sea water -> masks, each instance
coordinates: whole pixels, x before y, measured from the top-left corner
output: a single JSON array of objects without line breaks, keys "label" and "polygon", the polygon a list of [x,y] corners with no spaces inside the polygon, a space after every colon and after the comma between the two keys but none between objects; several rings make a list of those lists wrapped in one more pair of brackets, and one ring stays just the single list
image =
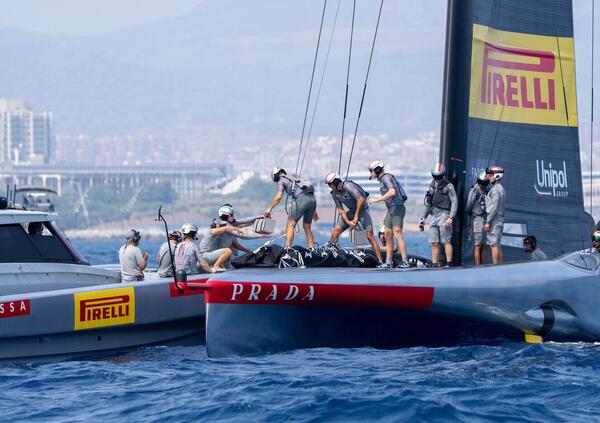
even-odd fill
[{"label": "sea water", "polygon": [[[474,345],[443,348],[420,347],[386,351],[369,348],[353,349],[312,349],[252,357],[208,359],[204,347],[147,347],[124,353],[99,356],[92,359],[52,363],[4,364],[0,366],[0,403],[2,419],[8,421],[231,421],[255,422],[328,421],[586,421],[600,420],[600,346],[593,344],[555,344],[530,345],[523,343],[499,342],[495,345]],[[94,264],[115,262],[120,241],[74,241],[74,245]],[[408,239],[410,252],[427,254],[426,237],[412,236]],[[160,241],[142,241],[142,249],[149,251],[153,262]]]}]

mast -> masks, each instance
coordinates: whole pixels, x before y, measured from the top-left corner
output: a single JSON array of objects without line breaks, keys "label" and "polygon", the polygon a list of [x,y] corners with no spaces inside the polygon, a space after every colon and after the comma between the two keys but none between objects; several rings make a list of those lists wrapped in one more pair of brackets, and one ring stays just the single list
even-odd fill
[{"label": "mast", "polygon": [[466,133],[467,129],[465,119],[461,119],[467,112],[468,99],[464,98],[468,88],[456,76],[459,67],[463,66],[460,55],[461,35],[461,18],[466,21],[465,13],[470,7],[470,0],[448,0],[447,10],[444,72],[440,140],[439,161],[443,163],[447,170],[447,177],[456,189],[459,204],[453,230],[453,245],[454,249],[453,260],[455,265],[462,265],[462,245],[464,222],[463,216],[464,200],[464,186],[465,172],[464,163],[466,152]]}]

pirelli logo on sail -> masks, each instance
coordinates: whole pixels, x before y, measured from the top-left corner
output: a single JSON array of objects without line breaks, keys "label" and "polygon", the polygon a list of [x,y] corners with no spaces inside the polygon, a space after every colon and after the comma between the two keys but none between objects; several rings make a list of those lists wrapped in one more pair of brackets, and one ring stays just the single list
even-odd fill
[{"label": "pirelli logo on sail", "polygon": [[503,31],[497,30],[483,25],[473,24],[469,117],[506,122],[577,127],[577,113],[573,38],[543,36]]},{"label": "pirelli logo on sail", "polygon": [[78,293],[74,294],[75,307],[74,308],[74,326],[75,330],[87,329],[135,323],[135,293],[133,287]]}]

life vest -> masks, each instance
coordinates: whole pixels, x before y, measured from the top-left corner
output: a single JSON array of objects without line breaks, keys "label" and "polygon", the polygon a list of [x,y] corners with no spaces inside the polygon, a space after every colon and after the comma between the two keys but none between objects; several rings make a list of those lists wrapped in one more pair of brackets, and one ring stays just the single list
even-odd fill
[{"label": "life vest", "polygon": [[451,209],[451,202],[449,194],[443,191],[445,187],[450,184],[447,180],[443,179],[439,184],[432,185],[426,194],[425,200],[427,204],[438,209],[450,211]]}]

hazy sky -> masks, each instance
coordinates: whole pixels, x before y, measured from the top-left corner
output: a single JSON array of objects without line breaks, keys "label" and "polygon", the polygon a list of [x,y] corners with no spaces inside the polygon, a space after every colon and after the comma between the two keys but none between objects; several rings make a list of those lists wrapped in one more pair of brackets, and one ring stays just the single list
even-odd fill
[{"label": "hazy sky", "polygon": [[10,28],[14,27],[42,33],[76,35],[95,35],[138,24],[183,14],[200,4],[204,0],[46,0],[3,0],[0,4],[4,4],[0,13],[0,28]]},{"label": "hazy sky", "polygon": [[[174,61],[182,62],[188,57],[194,58],[207,51],[206,55],[218,69],[237,69],[243,64],[257,73],[272,72],[276,78],[285,73],[296,86],[282,80],[270,93],[268,85],[242,83],[230,74],[197,72],[208,81],[229,78],[218,88],[237,87],[238,91],[229,93],[242,101],[242,94],[256,85],[259,94],[251,93],[246,97],[257,98],[256,103],[272,105],[268,112],[282,107],[281,87],[285,86],[297,93],[289,99],[298,107],[290,116],[301,116],[320,10],[324,0],[239,0],[235,1],[211,0],[1,0],[0,29],[15,28],[51,35],[65,34],[65,42],[94,46],[104,40],[108,57],[112,55],[127,66],[147,66],[151,69],[131,67],[131,73],[142,76],[149,80],[146,86],[166,81],[164,75],[150,73],[156,68],[164,68]],[[407,85],[420,83],[426,88],[424,81],[413,81],[418,77],[431,79],[434,88],[426,91],[431,101],[411,101],[411,110],[426,107],[420,114],[398,109],[394,119],[407,121],[398,125],[412,128],[411,121],[425,114],[436,115],[427,125],[429,130],[438,131],[441,90],[442,68],[443,44],[446,0],[386,0],[385,13],[378,42],[364,125],[369,125],[369,112],[378,113],[377,105],[402,101],[398,97]],[[590,90],[591,0],[573,0],[576,42],[578,99],[580,120],[589,119]],[[12,85],[13,92],[4,95],[27,96],[37,104],[62,113],[64,123],[67,111],[52,103],[52,98],[41,98],[42,88],[27,92],[31,80],[40,84],[59,85],[51,76],[63,74],[64,63],[55,64],[56,70],[50,77],[47,67],[20,57],[24,69],[40,71],[40,76],[32,75],[23,88]],[[95,36],[150,22],[151,30],[139,31],[138,39],[128,51],[122,38],[129,34],[135,42],[136,32],[78,39],[82,36]],[[425,47],[435,53],[433,64],[413,59],[415,51]],[[181,81],[188,85],[196,80],[175,74],[171,86]],[[63,80],[62,90],[68,95],[68,87],[83,88]],[[365,55],[356,54],[355,65],[363,67]],[[367,46],[372,26],[362,23],[368,30],[362,42]],[[399,82],[393,85],[395,76],[408,78],[403,87]],[[373,0],[358,1],[363,8],[377,3]],[[163,22],[163,32],[152,32],[158,21]],[[596,47],[600,49],[600,25],[597,25]],[[160,104],[164,100],[151,98],[143,104]],[[600,66],[596,66],[595,87],[600,87],[598,76]],[[197,87],[198,94],[204,94],[210,85]],[[238,105],[240,110],[255,107],[252,103]],[[257,121],[278,117],[264,117],[257,111]],[[341,16],[341,25],[347,26],[348,16]],[[294,54],[279,54],[281,49],[293,50]],[[20,45],[14,42],[14,51],[21,55]],[[153,56],[162,42],[162,55]],[[226,113],[235,117],[238,110],[233,108]],[[339,44],[338,54],[345,54],[345,47]],[[273,72],[273,64],[279,62],[285,61]],[[163,91],[173,93],[175,88],[168,86]],[[56,40],[54,46],[61,47],[63,40]],[[596,96],[596,111],[600,103],[600,96]],[[329,109],[340,110],[336,102]],[[103,68],[90,60],[96,70]],[[183,63],[180,68],[187,69],[193,67]],[[201,19],[205,11],[208,16],[206,22]],[[341,41],[347,31],[338,33]],[[183,20],[185,15],[193,16],[187,21]],[[597,17],[600,13],[600,2],[597,6]],[[187,108],[177,106],[178,112]],[[192,26],[179,28],[186,23]],[[186,37],[198,37],[190,41]]]}]

